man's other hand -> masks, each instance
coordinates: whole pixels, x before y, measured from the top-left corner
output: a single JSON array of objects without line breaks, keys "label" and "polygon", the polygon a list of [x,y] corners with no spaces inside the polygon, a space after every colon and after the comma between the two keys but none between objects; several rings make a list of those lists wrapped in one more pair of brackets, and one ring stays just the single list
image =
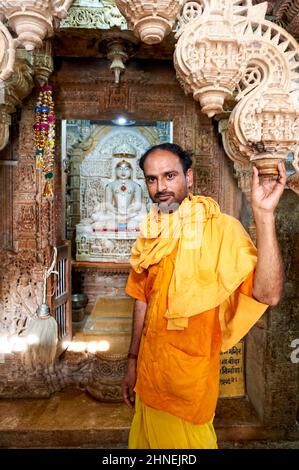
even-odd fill
[{"label": "man's other hand", "polygon": [[122,383],[122,394],[124,402],[128,405],[130,409],[134,409],[135,399],[135,394],[134,389],[137,377],[136,368],[136,360],[130,358],[128,361],[128,366],[126,375]]}]

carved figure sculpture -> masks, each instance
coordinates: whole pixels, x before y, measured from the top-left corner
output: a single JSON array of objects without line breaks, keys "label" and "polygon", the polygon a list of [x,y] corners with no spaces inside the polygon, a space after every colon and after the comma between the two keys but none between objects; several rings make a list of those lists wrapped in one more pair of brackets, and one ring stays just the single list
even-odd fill
[{"label": "carved figure sculpture", "polygon": [[19,302],[26,312],[28,314],[33,317],[38,307],[37,299],[36,294],[30,282],[29,276],[26,272],[22,273],[20,278],[19,283],[16,288],[16,297]]}]

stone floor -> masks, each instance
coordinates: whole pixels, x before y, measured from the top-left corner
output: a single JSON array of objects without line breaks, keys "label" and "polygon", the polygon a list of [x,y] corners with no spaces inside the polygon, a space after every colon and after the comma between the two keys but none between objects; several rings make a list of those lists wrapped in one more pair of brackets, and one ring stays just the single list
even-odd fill
[{"label": "stone floor", "polygon": [[[132,415],[131,411],[123,404],[100,403],[80,390],[74,389],[54,394],[50,399],[0,399],[0,448],[126,448],[127,439]],[[250,404],[245,399],[221,399],[218,406],[215,421],[215,426],[220,448],[299,448],[298,441],[285,441],[280,430],[266,430],[260,424]]]},{"label": "stone floor", "polygon": [[101,403],[95,400],[80,390],[74,389],[56,393],[49,399],[0,399],[0,447],[99,447],[123,445],[126,443],[131,417],[131,411],[123,404],[117,404]]}]

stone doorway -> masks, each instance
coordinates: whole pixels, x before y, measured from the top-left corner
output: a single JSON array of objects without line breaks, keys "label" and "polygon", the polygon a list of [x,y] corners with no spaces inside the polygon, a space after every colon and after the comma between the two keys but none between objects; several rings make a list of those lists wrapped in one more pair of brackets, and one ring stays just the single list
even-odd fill
[{"label": "stone doorway", "polygon": [[[72,124],[80,121],[83,134],[89,132],[90,123],[102,123],[102,131],[107,133],[109,126],[118,116],[123,115],[129,120],[144,123],[154,122],[163,123],[171,122],[173,141],[194,152],[194,193],[208,195],[216,199],[224,212],[240,217],[242,207],[246,204],[233,176],[232,165],[225,155],[216,130],[210,119],[203,115],[194,101],[184,95],[178,83],[171,63],[152,62],[150,66],[146,61],[131,62],[120,85],[113,84],[101,62],[91,59],[80,59],[76,60],[64,59],[52,78],[57,93],[56,108],[60,119]],[[72,193],[73,205],[67,226],[65,214],[67,207],[65,191],[68,162],[64,162],[61,173],[60,227],[67,227],[59,234],[63,238],[67,237],[72,239],[73,279],[73,293],[85,293],[89,299],[85,310],[92,328],[100,323],[96,313],[93,321],[92,311],[101,311],[101,305],[97,304],[97,299],[118,297],[117,301],[124,300],[124,289],[129,270],[128,263],[113,263],[112,259],[95,263],[95,259],[90,262],[84,258],[85,238],[75,246],[74,226],[80,222],[80,182],[78,164],[84,153],[88,153],[88,139],[83,140],[74,150],[76,171],[72,176]],[[115,382],[108,387],[112,400],[116,399],[119,393],[119,371],[125,367],[126,357],[130,335],[130,320],[119,317],[119,324],[126,327],[125,341],[119,341],[122,350],[112,349],[110,359],[108,351],[98,351],[97,372],[90,375],[99,377],[103,372],[102,361],[107,360],[114,364],[114,371],[110,376]],[[87,341],[83,331],[78,331],[75,324],[73,341],[71,346],[85,354]],[[94,395],[101,399],[105,398],[100,390],[108,390],[104,377],[102,383],[91,381]],[[99,337],[89,332],[93,349]],[[88,80],[85,73],[87,66],[89,71]],[[150,144],[156,143],[151,135]],[[90,215],[87,209],[83,216]],[[78,244],[80,253],[77,257]],[[113,321],[110,316],[109,325]],[[128,311],[128,305],[123,311]],[[113,311],[111,305],[108,310]]]}]

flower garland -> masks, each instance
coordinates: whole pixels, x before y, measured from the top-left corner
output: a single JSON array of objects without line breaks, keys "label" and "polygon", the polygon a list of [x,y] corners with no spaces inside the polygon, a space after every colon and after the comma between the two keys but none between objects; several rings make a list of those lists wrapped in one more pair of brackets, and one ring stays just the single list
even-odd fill
[{"label": "flower garland", "polygon": [[52,87],[47,84],[40,88],[38,98],[34,109],[35,113],[35,122],[33,127],[34,131],[34,140],[36,159],[36,168],[42,172],[46,180],[43,192],[43,196],[48,197],[53,197],[53,187],[55,148],[55,123],[54,104],[52,94]]}]

